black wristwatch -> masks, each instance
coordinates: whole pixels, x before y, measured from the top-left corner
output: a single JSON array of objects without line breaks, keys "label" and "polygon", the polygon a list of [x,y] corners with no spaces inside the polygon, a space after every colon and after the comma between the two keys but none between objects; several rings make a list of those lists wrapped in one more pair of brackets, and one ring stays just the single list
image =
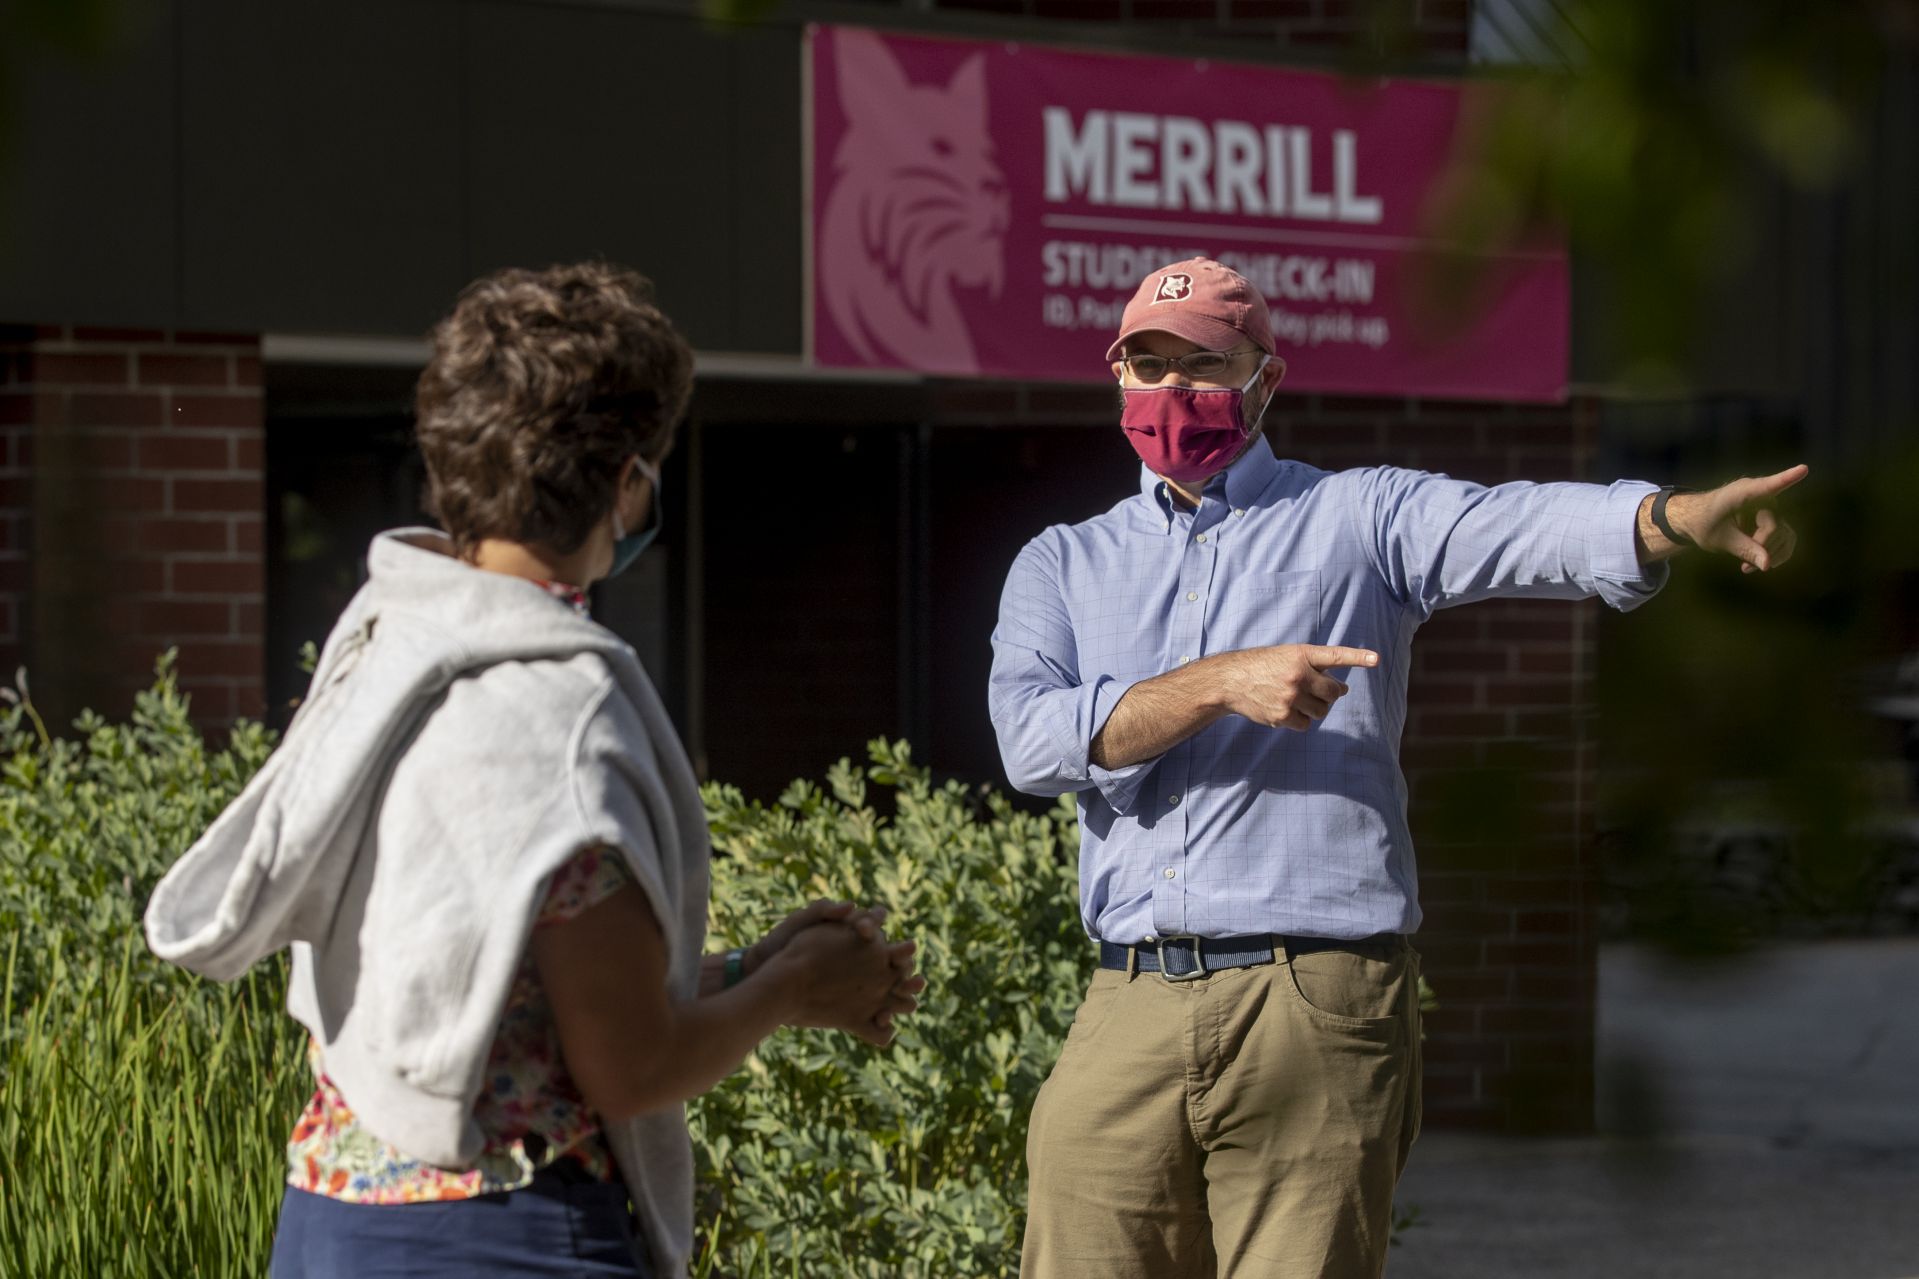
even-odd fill
[{"label": "black wristwatch", "polygon": [[1694,540],[1676,531],[1667,518],[1666,508],[1668,500],[1675,494],[1691,494],[1698,490],[1679,486],[1666,486],[1659,489],[1654,497],[1650,511],[1650,519],[1659,532],[1670,541],[1681,546],[1698,546]]}]

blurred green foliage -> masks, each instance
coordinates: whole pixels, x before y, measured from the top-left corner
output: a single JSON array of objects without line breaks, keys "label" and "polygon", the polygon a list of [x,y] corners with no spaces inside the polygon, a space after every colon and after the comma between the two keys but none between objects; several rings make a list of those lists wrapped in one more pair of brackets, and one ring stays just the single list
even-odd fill
[{"label": "blurred green foliage", "polygon": [[9,167],[7,162],[19,140],[18,102],[20,85],[42,62],[51,59],[78,61],[93,59],[111,50],[128,32],[140,7],[138,0],[9,0],[0,6],[0,183],[5,180]]},{"label": "blurred green foliage", "polygon": [[1793,494],[1786,515],[1807,533],[1788,567],[1763,575],[1742,574],[1731,557],[1687,553],[1659,597],[1633,614],[1601,614],[1593,710],[1558,738],[1490,742],[1480,757],[1423,778],[1415,806],[1423,870],[1515,874],[1537,870],[1544,850],[1565,848],[1565,789],[1571,751],[1598,748],[1598,868],[1606,932],[1656,942],[1670,955],[1728,956],[1775,938],[1912,932],[1919,926],[1919,666],[1919,529],[1909,514],[1919,475],[1919,452],[1907,452],[1865,471],[1829,475]]},{"label": "blurred green foliage", "polygon": [[1775,189],[1828,191],[1862,161],[1870,112],[1892,47],[1919,39],[1919,6],[1905,0],[1545,0],[1522,6],[1536,21],[1512,16],[1512,6],[1492,6],[1536,45],[1540,56],[1526,65],[1479,69],[1500,88],[1480,99],[1461,141],[1461,162],[1431,210],[1439,236],[1459,247],[1427,280],[1431,306],[1453,305],[1481,282],[1481,253],[1561,232],[1607,293],[1606,337],[1620,384],[1665,391],[1683,386],[1696,343],[1700,303],[1709,290],[1778,246],[1764,243],[1758,219]]},{"label": "blurred green foliage", "polygon": [[[1908,74],[1919,43],[1919,4],[1911,0],[1486,0],[1474,9],[1525,62],[1474,69],[1488,91],[1473,98],[1454,171],[1430,211],[1436,235],[1456,248],[1423,277],[1428,309],[1450,315],[1490,283],[1483,254],[1550,235],[1566,242],[1602,305],[1578,313],[1600,329],[1604,380],[1617,391],[1697,406],[1669,416],[1668,439],[1632,434],[1613,413],[1608,448],[1646,478],[1705,486],[1813,458],[1814,475],[1780,504],[1801,535],[1796,560],[1775,574],[1742,576],[1730,559],[1690,552],[1675,564],[1671,585],[1644,611],[1601,619],[1596,707],[1602,866],[1611,930],[1660,941],[1672,954],[1723,955],[1779,935],[1908,930],[1919,924],[1912,726],[1871,709],[1898,688],[1892,673],[1919,645],[1919,543],[1908,514],[1919,473],[1919,452],[1883,443],[1912,437],[1915,421],[1861,424],[1818,416],[1818,388],[1752,370],[1783,402],[1755,412],[1784,416],[1791,428],[1763,440],[1729,431],[1697,389],[1716,292],[1776,260],[1779,273],[1825,249],[1805,228],[1765,220],[1784,201],[1842,203],[1865,169],[1901,145],[1880,115],[1889,76]],[[1421,846],[1491,871],[1512,870],[1545,828],[1559,757],[1585,728],[1558,743],[1508,743],[1429,787]],[[1911,315],[1915,281],[1893,270],[1869,282],[1823,275],[1807,304],[1829,306],[1833,296],[1870,295],[1873,316]],[[1894,358],[1899,321],[1861,317],[1851,339],[1877,358]],[[1355,52],[1355,69],[1380,72],[1398,52],[1384,38]],[[1838,347],[1827,358],[1852,368],[1856,353]],[[1819,465],[1851,451],[1864,465]],[[1852,447],[1854,439],[1877,441],[1877,456]],[[1866,391],[1840,414],[1876,403]]]},{"label": "blurred green foliage", "polygon": [[1629,912],[1633,931],[1685,953],[1723,953],[1775,935],[1906,931],[1919,923],[1919,807],[1915,807],[1913,719],[1886,713],[1919,691],[1897,657],[1919,648],[1913,606],[1919,593],[1919,530],[1910,517],[1919,453],[1910,452],[1810,488],[1791,508],[1792,519],[1812,531],[1787,569],[1763,576],[1742,575],[1730,561],[1685,563],[1654,607],[1606,626],[1599,670],[1600,729],[1606,750],[1600,807],[1607,824],[1606,868],[1616,901]]}]

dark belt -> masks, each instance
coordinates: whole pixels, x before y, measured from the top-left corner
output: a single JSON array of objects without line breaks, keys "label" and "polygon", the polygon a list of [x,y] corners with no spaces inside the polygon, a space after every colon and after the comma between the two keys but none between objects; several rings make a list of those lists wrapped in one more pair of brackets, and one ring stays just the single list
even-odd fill
[{"label": "dark belt", "polygon": [[1099,967],[1106,969],[1160,974],[1168,981],[1187,981],[1203,977],[1214,971],[1274,963],[1279,954],[1301,954],[1332,949],[1398,947],[1407,941],[1403,934],[1383,933],[1360,939],[1338,939],[1290,935],[1265,934],[1224,938],[1202,938],[1190,936],[1166,936],[1153,943],[1132,946],[1100,941]]}]

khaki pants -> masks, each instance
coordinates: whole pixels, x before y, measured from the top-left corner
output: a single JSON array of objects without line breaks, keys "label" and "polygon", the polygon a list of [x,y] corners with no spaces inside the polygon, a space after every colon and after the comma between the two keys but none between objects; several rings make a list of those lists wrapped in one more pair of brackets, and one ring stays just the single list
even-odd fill
[{"label": "khaki pants", "polygon": [[1382,1274],[1388,1249],[1393,1192],[1419,1125],[1418,955],[1408,944],[1363,943],[1280,956],[1278,962],[1171,984],[1156,974],[1098,971],[1072,1026],[1060,1060],[1037,1098],[1029,1132],[1029,1214],[1022,1261],[1022,1279],[1368,1279]]}]

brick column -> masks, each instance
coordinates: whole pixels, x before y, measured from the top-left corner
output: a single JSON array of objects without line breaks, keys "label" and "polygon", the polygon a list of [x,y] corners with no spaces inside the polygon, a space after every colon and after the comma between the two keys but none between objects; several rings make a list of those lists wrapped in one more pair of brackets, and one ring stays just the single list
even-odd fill
[{"label": "brick column", "polygon": [[193,698],[194,718],[209,728],[264,711],[264,431],[258,339],[250,335],[40,325],[0,327],[0,425],[6,448],[0,481],[0,628],[0,646],[30,667],[36,699],[51,718],[63,723],[84,706],[123,714],[133,691],[147,685],[155,656],[177,645],[182,688]]}]

